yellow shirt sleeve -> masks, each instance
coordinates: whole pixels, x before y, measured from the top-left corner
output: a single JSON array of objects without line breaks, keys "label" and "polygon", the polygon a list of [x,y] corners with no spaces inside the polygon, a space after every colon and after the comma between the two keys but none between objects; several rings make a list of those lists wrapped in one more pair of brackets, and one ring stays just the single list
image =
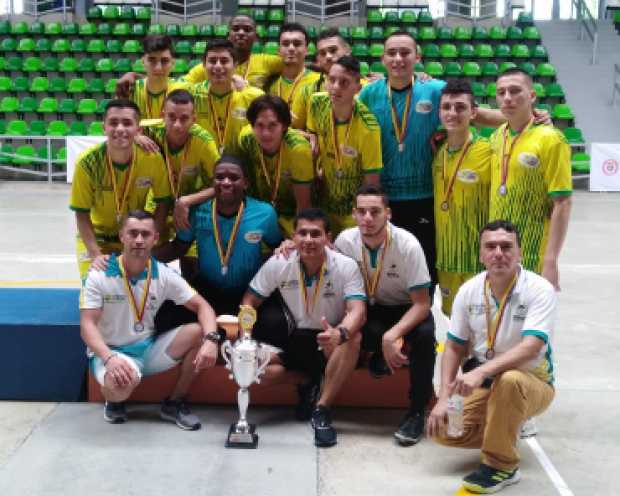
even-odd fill
[{"label": "yellow shirt sleeve", "polygon": [[292,127],[298,129],[304,130],[305,128],[310,129],[310,123],[309,125],[310,116],[308,110],[310,105],[309,101],[313,93],[312,90],[314,85],[308,85],[303,87],[299,93],[294,98],[291,105]]},{"label": "yellow shirt sleeve", "polygon": [[554,196],[570,195],[572,193],[571,154],[570,147],[561,133],[557,129],[553,129],[545,143],[544,152],[544,176],[548,194]]},{"label": "yellow shirt sleeve", "polygon": [[184,77],[183,75],[182,81],[192,84],[196,84],[204,81],[208,79],[207,76],[206,71],[203,64],[198,64],[192,68]]},{"label": "yellow shirt sleeve", "polygon": [[201,172],[203,186],[207,187],[211,186],[213,180],[215,164],[220,158],[215,141],[213,139],[207,140],[199,137],[199,152],[201,159],[201,163],[202,167]]},{"label": "yellow shirt sleeve", "polygon": [[291,179],[293,183],[308,183],[314,180],[314,172],[312,154],[310,144],[301,135],[298,140],[292,148],[289,156],[291,171]]},{"label": "yellow shirt sleeve", "polygon": [[278,55],[264,54],[262,58],[265,72],[268,76],[278,75],[281,73],[283,65],[282,58]]},{"label": "yellow shirt sleeve", "polygon": [[79,212],[89,212],[94,203],[94,189],[91,178],[82,163],[84,152],[77,161],[72,183],[70,206],[71,210]]},{"label": "yellow shirt sleeve", "polygon": [[161,155],[157,153],[151,154],[144,154],[142,158],[148,161],[152,171],[153,183],[152,188],[155,202],[159,203],[169,201],[172,197],[166,166],[164,161]]},{"label": "yellow shirt sleeve", "polygon": [[362,169],[364,174],[379,173],[383,167],[381,149],[381,137],[380,128],[373,129],[368,132],[366,138],[361,142],[360,151],[362,155]]}]

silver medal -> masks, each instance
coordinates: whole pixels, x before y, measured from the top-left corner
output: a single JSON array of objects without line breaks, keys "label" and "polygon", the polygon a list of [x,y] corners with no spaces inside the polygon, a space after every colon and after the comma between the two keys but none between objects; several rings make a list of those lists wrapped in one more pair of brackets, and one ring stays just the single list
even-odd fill
[{"label": "silver medal", "polygon": [[134,323],[134,330],[139,333],[144,331],[144,324],[140,321]]},{"label": "silver medal", "polygon": [[399,143],[398,148],[399,152],[403,152],[405,147],[404,143]]},{"label": "silver medal", "polygon": [[493,359],[495,353],[493,349],[487,349],[487,350],[485,353],[485,357],[489,360]]},{"label": "silver medal", "polygon": [[223,265],[221,268],[221,272],[222,276],[226,276],[228,271],[228,267],[227,265]]},{"label": "silver medal", "polygon": [[498,194],[501,196],[505,196],[507,193],[507,188],[505,184],[501,184],[498,190]]}]

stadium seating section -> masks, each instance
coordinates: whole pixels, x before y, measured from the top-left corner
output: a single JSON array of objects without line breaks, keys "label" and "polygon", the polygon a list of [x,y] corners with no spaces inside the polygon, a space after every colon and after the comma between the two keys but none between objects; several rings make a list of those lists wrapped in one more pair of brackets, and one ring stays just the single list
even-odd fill
[{"label": "stadium seating section", "polygon": [[[228,25],[187,25],[151,23],[151,12],[147,7],[106,6],[89,8],[86,22],[79,23],[0,21],[0,134],[14,136],[13,140],[4,140],[0,152],[0,164],[25,165],[48,154],[45,141],[18,140],[19,136],[38,136],[101,135],[103,131],[100,120],[106,103],[113,95],[117,78],[129,71],[142,71],[141,54],[141,38],[147,33],[166,33],[174,38],[177,57],[173,75],[180,75],[199,63],[208,39],[228,35]],[[580,130],[574,128],[574,115],[565,97],[538,31],[528,13],[521,13],[515,25],[504,27],[498,24],[489,28],[437,25],[428,11],[386,11],[369,8],[367,14],[367,26],[339,27],[340,34],[351,44],[353,54],[361,61],[363,72],[386,72],[380,60],[385,37],[396,30],[404,29],[416,38],[423,60],[416,68],[436,78],[466,77],[472,81],[478,103],[495,107],[495,78],[505,69],[517,66],[531,74],[535,81],[539,107],[549,110],[556,125],[562,129],[576,152],[584,152],[584,142]],[[285,18],[284,8],[242,8],[238,10],[252,15],[257,22],[260,39],[253,48],[254,53],[277,53],[280,27]],[[316,54],[316,38],[321,28],[309,26],[309,60]],[[62,160],[66,152],[61,140],[56,140],[53,149],[53,159]],[[6,157],[10,152],[19,153],[19,158]]]}]

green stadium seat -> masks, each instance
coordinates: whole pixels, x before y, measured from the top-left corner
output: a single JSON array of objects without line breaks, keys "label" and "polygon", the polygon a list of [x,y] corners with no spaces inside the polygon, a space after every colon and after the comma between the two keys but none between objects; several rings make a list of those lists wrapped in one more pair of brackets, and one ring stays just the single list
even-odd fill
[{"label": "green stadium seat", "polygon": [[567,104],[557,103],[553,107],[552,115],[553,119],[566,120],[574,120],[574,115],[570,106]]},{"label": "green stadium seat", "polygon": [[112,95],[115,93],[117,80],[116,78],[111,78],[106,81],[106,83],[104,91],[106,94]]},{"label": "green stadium seat", "polygon": [[384,27],[384,35],[386,38],[395,32],[400,31],[400,30],[399,26],[389,25],[391,26],[388,26]]},{"label": "green stadium seat", "polygon": [[437,39],[442,40],[452,40],[453,38],[453,33],[452,28],[451,28],[447,26],[440,26],[442,27],[438,27],[436,32],[437,34]]},{"label": "green stadium seat", "polygon": [[11,85],[11,80],[12,79],[7,76],[0,76],[0,93],[4,92],[6,93],[10,91]]},{"label": "green stadium seat", "polygon": [[428,43],[424,45],[423,46],[423,57],[427,59],[432,58],[430,59],[439,58],[440,56],[440,49],[438,45],[434,43]]},{"label": "green stadium seat", "polygon": [[163,25],[161,24],[151,24],[148,29],[148,34],[151,35],[161,35],[165,34],[165,29]]},{"label": "green stadium seat", "polygon": [[18,110],[19,113],[26,113],[35,112],[37,108],[38,104],[36,98],[29,96],[25,96],[20,100],[20,104]]},{"label": "green stadium seat", "polygon": [[543,45],[535,45],[531,50],[530,54],[531,58],[539,59],[548,60],[548,53],[546,49]]},{"label": "green stadium seat", "polygon": [[511,68],[517,67],[516,63],[515,63],[511,61],[504,61],[506,62],[502,62],[499,67],[499,72],[500,74]]},{"label": "green stadium seat", "polygon": [[[29,91],[33,93],[43,93],[49,91],[49,78],[41,76],[37,76],[30,81]],[[1,92],[1,87],[0,90]]]},{"label": "green stadium seat", "polygon": [[537,41],[541,39],[540,33],[538,29],[534,26],[528,26],[523,28],[523,39],[528,40],[532,40]]},{"label": "green stadium seat", "polygon": [[366,28],[362,26],[354,26],[351,30],[351,36],[352,40],[356,41],[361,40],[367,40],[368,38],[368,32]]},{"label": "green stadium seat", "polygon": [[70,52],[73,53],[80,53],[80,54],[86,51],[86,47],[87,47],[85,40],[82,38],[76,38],[70,41]]},{"label": "green stadium seat", "polygon": [[266,34],[268,38],[273,39],[279,39],[281,28],[279,25],[269,25],[267,29],[267,33]]},{"label": "green stadium seat", "polygon": [[378,24],[383,22],[383,15],[379,9],[373,8],[369,8],[367,11],[367,23],[370,24]]},{"label": "green stadium seat", "polygon": [[458,26],[454,29],[453,34],[453,38],[456,40],[463,41],[467,41],[471,40],[472,36],[472,32],[471,28],[466,27],[462,26]]},{"label": "green stadium seat", "polygon": [[[222,37],[224,38],[228,36],[228,33],[229,29],[227,24],[219,24],[215,26],[214,31],[214,36],[217,37]],[[308,30],[307,28],[308,32],[311,32]]]},{"label": "green stadium seat", "polygon": [[556,98],[561,98],[561,99],[565,98],[565,95],[563,90],[560,84],[556,83],[550,83],[545,86],[545,90],[547,97]]},{"label": "green stadium seat", "polygon": [[86,92],[87,86],[87,81],[83,78],[74,78],[69,81],[67,88],[67,93],[73,94]]},{"label": "green stadium seat", "polygon": [[510,58],[512,57],[511,50],[510,46],[506,44],[502,43],[501,44],[497,44],[495,47],[495,57],[498,59],[503,59]]},{"label": "green stadium seat", "polygon": [[424,27],[420,27],[418,31],[419,35],[418,36],[420,41],[426,41],[433,40],[437,39],[437,33],[434,27],[430,26],[422,26]]},{"label": "green stadium seat", "polygon": [[563,131],[565,137],[568,143],[572,145],[584,145],[585,141],[582,132],[579,128],[571,127],[566,127]]},{"label": "green stadium seat", "polygon": [[87,16],[86,16],[88,20],[97,20],[102,18],[102,11],[96,6],[94,6],[89,8],[87,12]]},{"label": "green stadium seat", "polygon": [[205,51],[207,43],[206,41],[196,41],[192,47],[191,52],[192,53],[198,55],[203,55]]},{"label": "green stadium seat", "polygon": [[534,64],[530,62],[523,62],[518,65],[519,69],[520,68],[531,76],[534,77],[536,74],[536,68]]},{"label": "green stadium seat", "polygon": [[68,134],[69,130],[67,123],[63,121],[59,120],[50,121],[47,127],[46,134],[49,136],[65,136]]},{"label": "green stadium seat", "polygon": [[387,71],[384,65],[379,61],[375,61],[370,64],[370,72],[375,73],[387,74]]},{"label": "green stadium seat", "polygon": [[30,135],[35,136],[44,136],[46,133],[46,124],[44,121],[38,120],[32,120],[34,121],[30,121],[30,129],[29,131]]},{"label": "green stadium seat", "polygon": [[175,50],[176,54],[181,55],[183,55],[191,53],[191,49],[192,47],[190,42],[186,40],[180,40],[182,41],[177,41],[175,45]]},{"label": "green stadium seat", "polygon": [[144,73],[145,71],[144,65],[142,59],[138,58],[134,60],[134,61],[130,66],[130,70],[134,72]]},{"label": "green stadium seat", "polygon": [[489,34],[486,28],[482,26],[474,26],[472,30],[472,39],[480,41],[482,40],[486,40],[489,38]]},{"label": "green stadium seat", "polygon": [[174,74],[183,74],[187,73],[189,69],[189,65],[187,61],[184,59],[175,59],[175,64],[171,72]]},{"label": "green stadium seat", "polygon": [[83,136],[87,135],[86,123],[82,121],[74,120],[70,125],[67,136]]},{"label": "green stadium seat", "polygon": [[29,32],[29,28],[28,24],[24,21],[18,21],[11,25],[11,34],[16,35],[25,35]]},{"label": "green stadium seat", "polygon": [[[39,21],[35,21],[30,24],[29,30],[29,34],[34,35],[40,35],[44,34],[45,26],[43,22]],[[3,33],[0,29],[0,34],[6,34],[4,33]]]},{"label": "green stadium seat", "polygon": [[414,68],[414,72],[424,72],[424,63],[423,63],[420,61],[419,61],[415,63]]},{"label": "green stadium seat", "polygon": [[352,52],[353,57],[355,57],[359,59],[362,58],[366,58],[368,55],[368,45],[364,43],[354,43],[352,47]]},{"label": "green stadium seat", "polygon": [[109,54],[120,53],[122,48],[121,41],[117,39],[111,39],[106,41],[105,46],[105,51]]},{"label": "green stadium seat", "polygon": [[538,110],[547,112],[551,116],[553,111],[552,106],[546,103],[541,103],[537,102],[534,107]]},{"label": "green stadium seat", "polygon": [[461,65],[457,62],[453,61],[450,61],[445,64],[444,71],[444,75],[447,77],[458,77],[462,76],[463,73]]},{"label": "green stadium seat", "polygon": [[41,70],[46,73],[57,72],[59,68],[59,61],[57,57],[53,56],[48,56],[50,57],[45,57],[42,62],[42,66]]},{"label": "green stadium seat", "polygon": [[101,23],[97,25],[97,35],[108,37],[106,36],[111,36],[112,28],[110,24],[108,23]]},{"label": "green stadium seat", "polygon": [[511,53],[514,58],[527,59],[529,59],[530,55],[530,52],[528,47],[524,44],[514,44],[511,49]]},{"label": "green stadium seat", "polygon": [[440,49],[440,53],[441,57],[445,59],[448,58],[448,59],[457,58],[458,54],[457,46],[451,43],[445,43],[441,45]]},{"label": "green stadium seat", "polygon": [[75,22],[70,22],[63,24],[61,30],[61,34],[65,36],[73,36],[78,35],[79,31],[79,24]]},{"label": "green stadium seat", "polygon": [[55,93],[65,92],[66,90],[66,82],[65,78],[59,77],[55,77],[50,80],[49,91]]},{"label": "green stadium seat", "polygon": [[100,94],[104,93],[105,89],[105,85],[102,79],[100,78],[93,78],[88,81],[87,88],[86,92],[93,94]]},{"label": "green stadium seat", "polygon": [[538,100],[540,100],[546,97],[546,94],[544,86],[540,83],[536,82],[533,83],[533,88],[536,94]]},{"label": "green stadium seat", "polygon": [[77,60],[76,60],[72,57],[66,57],[62,59],[58,65],[58,70],[61,72],[75,72],[77,69]]},{"label": "green stadium seat", "polygon": [[0,43],[0,51],[7,52],[15,52],[17,48],[17,40],[14,38],[4,38]]},{"label": "green stadium seat", "polygon": [[196,25],[192,24],[188,24],[181,26],[180,32],[180,36],[185,37],[193,37],[198,36],[198,29]]},{"label": "green stadium seat", "polygon": [[97,100],[89,98],[84,98],[79,101],[78,106],[76,112],[79,114],[92,114],[96,113],[97,109]]},{"label": "green stadium seat", "polygon": [[462,59],[470,59],[474,57],[475,55],[475,51],[474,46],[468,43],[463,43],[458,47],[459,53],[459,57]]},{"label": "green stadium seat", "polygon": [[7,62],[5,57],[0,56],[0,71],[4,71],[7,65]]},{"label": "green stadium seat", "polygon": [[393,10],[389,10],[389,11],[384,12],[384,24],[399,24],[400,20],[399,17],[398,12]]},{"label": "green stadium seat", "polygon": [[100,100],[99,100],[97,105],[96,114],[101,115],[103,115],[108,104],[110,100],[108,99],[102,99]]},{"label": "green stadium seat", "polygon": [[507,36],[506,30],[501,26],[497,25],[493,26],[489,29],[489,37],[490,39],[495,41],[496,42],[505,40]]},{"label": "green stadium seat", "polygon": [[423,10],[418,13],[418,24],[426,25],[431,24],[433,24],[433,19],[431,14],[429,10]]},{"label": "green stadium seat", "polygon": [[50,97],[43,97],[39,103],[37,109],[37,113],[45,114],[50,113],[56,113],[58,110],[58,102],[56,98]]},{"label": "green stadium seat", "polygon": [[86,22],[88,23],[80,24],[79,27],[79,35],[84,37],[88,36],[92,36],[96,35],[97,31],[97,27],[95,23]]},{"label": "green stadium seat", "polygon": [[87,131],[87,135],[92,136],[102,136],[106,133],[104,133],[103,123],[100,121],[94,121],[89,124]]},{"label": "green stadium seat", "polygon": [[441,78],[444,74],[444,67],[440,62],[432,61],[426,63],[424,67],[424,72],[425,72],[434,78]]},{"label": "green stadium seat", "polygon": [[258,23],[267,21],[267,13],[266,9],[260,8],[254,8],[253,11],[253,16],[254,20]]},{"label": "green stadium seat", "polygon": [[523,38],[523,33],[521,28],[517,26],[509,26],[507,29],[507,39],[512,40],[522,40]]},{"label": "green stadium seat", "polygon": [[[60,161],[66,161],[66,156],[67,152],[66,147],[61,147],[55,154],[54,156],[55,160]],[[66,167],[66,164],[63,164],[63,168]]]},{"label": "green stadium seat", "polygon": [[129,24],[125,22],[115,23],[112,29],[112,35],[117,36],[128,36],[131,32]]},{"label": "green stadium seat", "polygon": [[17,93],[27,92],[29,87],[29,78],[22,76],[18,76],[12,79],[12,87],[11,91]]},{"label": "green stadium seat", "polygon": [[[40,159],[44,161],[47,161],[48,157],[48,152],[46,144],[41,146],[36,149],[36,156]],[[40,162],[37,164],[40,166],[46,166],[46,163]],[[45,132],[42,134],[45,135]]]},{"label": "green stadium seat", "polygon": [[42,53],[51,51],[51,43],[49,39],[45,38],[41,38],[36,40],[35,48],[35,52]]},{"label": "green stadium seat", "polygon": [[252,46],[251,53],[254,54],[259,54],[263,53],[264,49],[264,47],[263,43],[259,41],[255,41]]},{"label": "green stadium seat", "polygon": [[11,28],[11,24],[9,20],[0,20],[0,35],[5,35],[10,34]]},{"label": "green stadium seat", "polygon": [[277,55],[279,51],[279,45],[278,43],[273,41],[268,41],[270,42],[266,42],[264,46],[264,50],[263,50],[265,54]]},{"label": "green stadium seat", "polygon": [[493,78],[493,79],[497,78],[497,77],[499,73],[499,69],[496,63],[494,62],[485,62],[482,67],[482,76],[486,78]]},{"label": "green stadium seat", "polygon": [[27,72],[37,72],[41,71],[42,67],[42,61],[40,57],[26,57],[23,61],[22,67],[22,71]]},{"label": "green stadium seat", "polygon": [[475,58],[484,58],[488,59],[494,57],[494,51],[491,45],[484,43],[480,43],[475,46]]},{"label": "green stadium seat", "polygon": [[17,112],[19,106],[19,102],[18,98],[10,96],[4,96],[0,102],[0,113],[10,113]]},{"label": "green stadium seat", "polygon": [[317,52],[316,44],[312,41],[308,43],[307,48],[307,57],[312,58],[312,60],[315,56]]},{"label": "green stadium seat", "polygon": [[135,12],[132,6],[127,5],[121,7],[118,18],[124,20],[129,21],[133,21],[135,17]]},{"label": "green stadium seat", "polygon": [[519,13],[517,21],[517,25],[522,26],[530,26],[534,24],[532,13],[523,11]]},{"label": "green stadium seat", "polygon": [[136,23],[131,26],[131,35],[135,37],[143,37],[146,35],[147,31],[147,26],[144,24]]},{"label": "green stadium seat", "polygon": [[180,29],[178,25],[176,24],[168,24],[165,26],[166,34],[169,36],[175,38],[179,36],[180,36]]},{"label": "green stadium seat", "polygon": [[74,99],[64,98],[58,105],[58,112],[64,114],[71,114],[75,113],[76,107],[76,103]]},{"label": "green stadium seat", "polygon": [[30,38],[21,38],[18,43],[17,50],[19,52],[34,52],[35,50],[35,43],[34,39]]},{"label": "green stadium seat", "polygon": [[313,40],[317,38],[318,34],[318,31],[316,27],[311,25],[305,27],[308,34],[308,37]]},{"label": "green stadium seat", "polygon": [[140,43],[136,40],[127,40],[123,43],[122,48],[122,53],[142,53],[142,48]]},{"label": "green stadium seat", "polygon": [[495,98],[496,96],[496,84],[495,82],[491,82],[487,84],[487,97],[490,98]]},{"label": "green stadium seat", "polygon": [[150,21],[151,17],[151,11],[150,7],[139,7],[136,11],[136,19],[142,21]]},{"label": "green stadium seat", "polygon": [[31,165],[36,155],[35,151],[32,145],[21,145],[15,150],[15,154],[20,156],[18,157],[14,157],[12,161],[13,164],[18,166],[21,165]]},{"label": "green stadium seat", "polygon": [[418,33],[418,28],[414,26],[406,26],[404,30],[406,32],[412,36],[413,38],[417,40],[419,36]]},{"label": "green stadium seat", "polygon": [[285,13],[284,9],[278,8],[273,8],[268,11],[268,13],[267,20],[272,23],[283,23],[285,19]]},{"label": "green stadium seat", "polygon": [[415,12],[416,11],[406,10],[405,10],[400,13],[400,23],[405,25],[410,24],[408,25],[415,24],[417,21],[417,16]]},{"label": "green stadium seat", "polygon": [[482,73],[480,65],[476,62],[468,61],[463,64],[463,72],[464,76],[472,78],[481,77]]},{"label": "green stadium seat", "polygon": [[590,168],[591,156],[583,152],[573,153],[571,160],[572,168],[573,172],[586,174],[590,172]]},{"label": "green stadium seat", "polygon": [[368,63],[364,61],[363,61],[361,62],[360,63],[360,74],[364,77],[366,77],[370,71],[370,67]]},{"label": "green stadium seat", "polygon": [[[10,164],[11,162],[11,157],[7,156],[14,153],[14,150],[12,144],[8,143],[3,143],[0,148],[0,163],[5,164]],[[4,134],[6,134],[6,128],[3,133]]]},{"label": "green stadium seat", "polygon": [[84,73],[95,72],[95,62],[92,58],[88,57],[84,57],[80,59],[79,59],[77,71],[81,73]]},{"label": "green stadium seat", "polygon": [[50,36],[58,36],[62,34],[62,24],[59,22],[49,22],[45,24],[44,33],[45,35]]},{"label": "green stadium seat", "polygon": [[259,39],[265,39],[267,36],[267,29],[265,25],[260,24],[256,26],[256,34]]},{"label": "green stadium seat", "polygon": [[52,43],[51,51],[55,53],[66,53],[70,51],[70,44],[68,39],[64,38],[60,38],[55,40],[54,39],[53,45]]},{"label": "green stadium seat", "polygon": [[204,24],[206,25],[201,25],[199,28],[199,36],[202,38],[210,38],[214,36],[214,32],[213,25],[209,24]]},{"label": "green stadium seat", "polygon": [[483,83],[478,81],[474,81],[471,83],[472,91],[473,93],[476,98],[485,98],[486,96],[486,85]]},{"label": "green stadium seat", "polygon": [[369,53],[370,57],[376,58],[380,58],[383,54],[384,50],[384,46],[383,43],[372,43],[369,49]]},{"label": "green stadium seat", "polygon": [[109,5],[105,7],[104,8],[102,12],[102,18],[108,20],[115,20],[119,18],[120,14],[120,9],[116,6]]},{"label": "green stadium seat", "polygon": [[22,59],[21,57],[11,56],[13,57],[8,57],[6,60],[5,71],[12,72],[14,72],[21,71],[22,67]]},{"label": "green stadium seat", "polygon": [[25,121],[21,120],[13,120],[8,123],[6,133],[8,135],[23,136],[28,134],[28,125]]},{"label": "green stadium seat", "polygon": [[130,60],[126,58],[120,58],[113,61],[113,72],[123,74],[127,72],[130,72],[132,68],[132,64]]}]

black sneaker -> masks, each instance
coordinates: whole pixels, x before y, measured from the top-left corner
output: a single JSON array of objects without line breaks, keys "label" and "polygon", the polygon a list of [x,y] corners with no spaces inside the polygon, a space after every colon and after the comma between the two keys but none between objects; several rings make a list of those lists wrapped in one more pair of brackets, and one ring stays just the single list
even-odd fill
[{"label": "black sneaker", "polygon": [[162,403],[160,413],[160,417],[165,420],[173,422],[182,429],[191,431],[200,429],[201,425],[200,421],[196,415],[192,414],[185,399],[175,400],[166,399]]},{"label": "black sneaker", "polygon": [[423,438],[425,423],[425,418],[423,413],[413,413],[409,412],[402,421],[398,429],[393,435],[401,446],[411,446],[419,442]]},{"label": "black sneaker", "polygon": [[505,471],[496,469],[485,464],[480,464],[477,470],[466,476],[464,479],[463,487],[472,493],[487,494],[496,493],[505,487],[519,482],[521,476],[520,472],[517,468],[512,471]]},{"label": "black sneaker", "polygon": [[311,421],[315,434],[315,445],[318,447],[329,447],[335,445],[337,442],[337,434],[331,423],[331,417],[329,409],[324,406],[318,406],[312,413]]},{"label": "black sneaker", "polygon": [[305,384],[301,384],[297,386],[297,391],[299,396],[299,400],[295,410],[295,416],[297,420],[304,421],[310,420],[312,417],[312,413],[316,406],[320,392],[320,384],[313,382]]},{"label": "black sneaker", "polygon": [[125,402],[114,402],[106,401],[104,405],[104,420],[110,423],[114,424],[118,424],[125,423],[128,419],[128,418],[125,406]]},{"label": "black sneaker", "polygon": [[379,379],[383,377],[388,376],[392,373],[387,364],[381,352],[376,352],[371,355],[368,363],[368,367],[370,375],[374,378]]}]

